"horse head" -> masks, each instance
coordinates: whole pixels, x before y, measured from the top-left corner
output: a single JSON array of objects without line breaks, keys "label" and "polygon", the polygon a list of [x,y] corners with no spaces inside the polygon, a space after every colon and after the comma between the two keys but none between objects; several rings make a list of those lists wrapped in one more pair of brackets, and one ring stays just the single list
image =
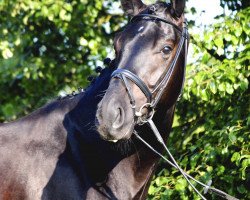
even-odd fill
[{"label": "horse head", "polygon": [[182,88],[184,79],[186,49],[187,47],[187,33],[183,15],[185,4],[185,0],[174,0],[169,3],[159,2],[147,6],[140,0],[121,0],[123,10],[133,18],[130,21],[121,32],[117,33],[114,40],[115,58],[112,65],[114,65],[116,70],[113,73],[107,90],[102,100],[98,105],[96,125],[100,134],[105,140],[114,141],[130,138],[136,125],[144,123],[149,118],[153,117],[154,112],[164,108],[165,110],[174,105]]}]

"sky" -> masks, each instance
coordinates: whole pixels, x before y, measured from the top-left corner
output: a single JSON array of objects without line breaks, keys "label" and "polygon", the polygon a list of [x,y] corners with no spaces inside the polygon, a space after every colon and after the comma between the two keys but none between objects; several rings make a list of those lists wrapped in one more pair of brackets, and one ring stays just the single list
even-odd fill
[{"label": "sky", "polygon": [[[218,15],[223,13],[223,8],[220,7],[220,0],[199,0],[201,1],[195,0],[188,0],[186,4],[186,7],[187,11],[191,9],[193,6],[196,10],[198,12],[194,15],[190,13],[191,12],[186,13],[186,18],[189,20],[195,20],[200,26],[201,22],[203,25],[208,25],[213,23],[214,21],[214,17]],[[118,14],[117,13],[121,14],[123,13],[121,9],[120,8],[120,2],[118,1],[114,1],[116,2],[112,2],[112,9],[109,11],[114,14]],[[156,0],[141,0],[146,4],[148,4],[156,2]],[[170,0],[166,0],[166,2],[170,2]],[[107,0],[106,4],[108,2]]]},{"label": "sky", "polygon": [[[190,30],[190,33],[198,33],[202,34],[203,31],[206,25],[210,25],[216,22],[214,21],[217,21],[213,18],[218,15],[222,14],[224,11],[222,7],[220,7],[220,0],[204,0],[200,1],[194,0],[187,0],[189,1],[186,3],[186,7],[188,11],[189,10],[193,7],[195,8],[197,13],[195,14],[190,13],[192,12],[186,12],[185,17],[189,20],[194,20],[196,25],[192,27],[192,30]],[[194,55],[192,45],[190,42],[189,49],[187,60],[188,63],[193,62],[197,59],[196,58],[192,56]]]},{"label": "sky", "polygon": [[[185,15],[188,20],[195,20],[195,21],[197,25],[201,24],[206,25],[212,24],[215,21],[214,18],[216,16],[223,13],[223,9],[224,8],[220,7],[220,0],[204,0],[200,1],[194,0],[188,0],[187,4],[186,2],[186,6],[189,10],[192,7],[196,8],[197,14],[194,15],[190,13],[188,13]],[[200,3],[197,3],[198,2]],[[203,11],[205,12],[202,12]]]}]

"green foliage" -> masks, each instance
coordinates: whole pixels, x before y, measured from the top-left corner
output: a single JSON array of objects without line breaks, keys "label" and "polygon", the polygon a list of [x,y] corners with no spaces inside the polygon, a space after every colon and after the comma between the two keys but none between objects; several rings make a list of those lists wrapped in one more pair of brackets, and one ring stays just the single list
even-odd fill
[{"label": "green foliage", "polygon": [[[249,93],[250,55],[249,35],[250,35],[249,19],[250,7],[231,16],[225,17],[221,21],[206,29],[203,34],[191,31],[192,36],[190,49],[195,59],[187,67],[186,82],[185,89],[182,100],[178,102],[173,131],[168,142],[171,151],[178,160],[179,165],[197,179],[205,183],[212,179],[213,186],[241,199],[250,199],[250,195],[248,186],[250,179],[249,169],[250,163],[249,143],[250,135],[250,97]],[[160,173],[154,178],[149,190],[149,199],[200,199],[187,184],[185,180],[176,169],[168,168],[170,169],[159,169]],[[207,194],[208,199],[218,199],[218,196]],[[201,191],[204,188],[197,186]]]},{"label": "green foliage", "polygon": [[42,105],[51,97],[57,96],[59,91],[68,91],[68,88],[76,88],[80,86],[84,87],[87,85],[86,76],[91,73],[98,60],[102,60],[107,54],[107,49],[112,43],[113,33],[120,28],[122,22],[124,24],[124,18],[118,14],[110,14],[110,6],[112,2],[108,1],[98,0],[89,1],[85,0],[72,0],[68,1],[58,0],[57,1],[47,0],[36,1],[30,0],[5,0],[0,2],[0,88],[1,92],[0,101],[1,106],[0,111],[0,121],[11,120],[24,115]]}]

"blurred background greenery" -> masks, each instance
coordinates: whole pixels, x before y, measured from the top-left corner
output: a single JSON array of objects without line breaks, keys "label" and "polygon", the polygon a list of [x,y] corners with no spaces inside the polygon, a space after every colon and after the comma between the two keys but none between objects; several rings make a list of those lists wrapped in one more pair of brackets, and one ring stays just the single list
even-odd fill
[{"label": "blurred background greenery", "polygon": [[[185,87],[183,98],[178,103],[173,129],[168,142],[171,151],[185,170],[198,179],[204,182],[213,181],[212,185],[229,193],[241,199],[250,199],[249,183],[250,179],[249,169],[250,163],[249,143],[250,135],[250,109],[249,80],[250,68],[249,64],[250,56],[250,44],[249,40],[250,30],[250,0],[218,0],[221,12],[216,15],[210,23],[204,23],[201,19],[203,14],[210,11],[200,11],[197,4],[202,5],[202,1],[191,4],[186,9],[191,37]],[[64,93],[69,93],[81,86],[86,88],[87,84],[86,77],[93,73],[96,66],[102,64],[102,60],[108,55],[112,55],[112,37],[128,21],[119,8],[120,2],[112,0],[66,0],[1,0],[0,6],[0,122],[6,122],[14,120],[29,113],[44,104],[50,99]],[[149,199],[199,199],[176,170],[161,162],[149,190]],[[208,194],[208,199],[218,199],[218,197]],[[148,0],[143,2],[153,3],[153,0]]]}]

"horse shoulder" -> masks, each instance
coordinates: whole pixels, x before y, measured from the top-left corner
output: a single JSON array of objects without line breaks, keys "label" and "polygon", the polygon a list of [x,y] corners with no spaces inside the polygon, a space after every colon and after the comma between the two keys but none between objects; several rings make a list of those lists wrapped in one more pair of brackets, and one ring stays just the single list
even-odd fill
[{"label": "horse shoulder", "polygon": [[43,186],[45,186],[52,175],[57,163],[59,155],[63,152],[66,146],[66,131],[63,125],[64,113],[59,110],[52,110],[48,112],[48,108],[46,107],[32,113],[32,114],[17,121],[0,125],[0,199],[6,200],[11,199],[40,199]]}]

